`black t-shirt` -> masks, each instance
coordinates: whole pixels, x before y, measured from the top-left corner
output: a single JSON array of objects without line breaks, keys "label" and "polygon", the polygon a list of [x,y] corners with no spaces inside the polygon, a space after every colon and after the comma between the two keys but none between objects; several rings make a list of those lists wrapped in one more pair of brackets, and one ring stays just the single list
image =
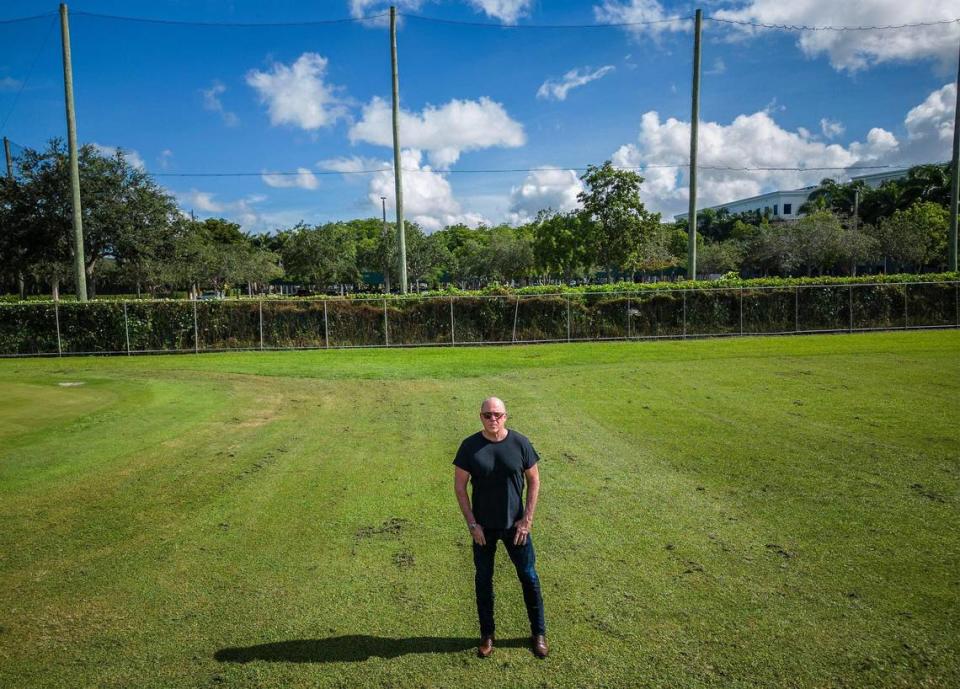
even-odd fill
[{"label": "black t-shirt", "polygon": [[529,440],[523,435],[509,428],[506,438],[499,442],[490,441],[479,432],[466,438],[461,444],[453,464],[470,473],[472,486],[472,508],[476,522],[487,528],[498,529],[511,528],[523,515],[522,493],[524,486],[524,472],[538,462],[539,457]]}]

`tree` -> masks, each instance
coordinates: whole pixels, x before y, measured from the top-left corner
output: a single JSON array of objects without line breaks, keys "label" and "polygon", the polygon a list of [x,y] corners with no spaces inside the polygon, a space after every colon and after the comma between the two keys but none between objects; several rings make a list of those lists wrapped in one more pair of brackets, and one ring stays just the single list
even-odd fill
[{"label": "tree", "polygon": [[884,257],[900,267],[909,267],[919,270],[932,265],[942,269],[946,266],[947,232],[949,221],[949,213],[944,207],[936,203],[927,201],[916,203],[907,209],[894,212],[891,217],[883,219],[876,230],[876,237],[880,250]]},{"label": "tree", "polygon": [[[142,273],[151,261],[169,250],[170,226],[179,213],[174,200],[157,186],[144,171],[131,164],[121,150],[111,156],[104,156],[88,143],[79,149],[80,184],[84,238],[85,269],[91,296],[95,296],[97,268],[105,258],[116,259],[118,266],[135,276]],[[16,182],[3,187],[3,224],[18,244],[18,252],[7,251],[32,271],[50,282],[52,292],[57,296],[60,282],[69,272],[73,250],[73,214],[67,150],[59,139],[52,139],[44,152],[26,149],[17,160]]]},{"label": "tree", "polygon": [[906,179],[901,181],[903,207],[908,208],[919,202],[932,202],[947,208],[950,200],[950,183],[951,179],[950,166],[946,164],[927,164],[913,167],[909,169]]},{"label": "tree", "polygon": [[720,274],[735,271],[739,272],[743,258],[743,250],[738,242],[728,240],[723,242],[704,242],[703,246],[698,248],[698,271],[709,274]]},{"label": "tree", "polygon": [[344,285],[357,282],[360,276],[356,260],[356,242],[349,226],[342,223],[329,223],[325,225],[312,227],[301,223],[293,228],[283,245],[281,251],[284,269],[293,279],[317,286],[339,285],[342,293]]},{"label": "tree", "polygon": [[528,225],[515,228],[505,225],[490,229],[490,238],[485,251],[484,260],[486,267],[485,273],[487,278],[503,282],[512,282],[528,278],[532,275],[534,268],[533,234]]},{"label": "tree", "polygon": [[615,169],[609,160],[599,166],[589,165],[581,179],[588,188],[577,195],[582,206],[584,215],[589,224],[587,235],[589,249],[596,264],[606,268],[608,282],[613,282],[613,271],[615,267],[624,267],[629,256],[636,251],[643,240],[660,222],[659,214],[649,213],[640,199],[639,190],[644,178],[634,171]]},{"label": "tree", "polygon": [[564,213],[556,213],[548,209],[539,213],[533,225],[533,236],[532,247],[536,267],[550,275],[560,276],[565,282],[569,282],[574,275],[586,267],[587,253],[584,238],[585,229],[581,214],[575,211]]}]

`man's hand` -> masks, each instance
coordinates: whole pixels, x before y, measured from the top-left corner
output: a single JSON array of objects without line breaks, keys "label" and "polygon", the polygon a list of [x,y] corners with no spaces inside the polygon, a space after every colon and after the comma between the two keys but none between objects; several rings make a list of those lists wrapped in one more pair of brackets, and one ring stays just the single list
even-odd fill
[{"label": "man's hand", "polygon": [[514,545],[525,545],[528,539],[529,533],[532,527],[532,520],[526,517],[525,517],[515,522],[514,526],[515,530]]},{"label": "man's hand", "polygon": [[486,545],[485,536],[483,528],[479,523],[469,530],[474,541],[477,545],[484,546]]}]

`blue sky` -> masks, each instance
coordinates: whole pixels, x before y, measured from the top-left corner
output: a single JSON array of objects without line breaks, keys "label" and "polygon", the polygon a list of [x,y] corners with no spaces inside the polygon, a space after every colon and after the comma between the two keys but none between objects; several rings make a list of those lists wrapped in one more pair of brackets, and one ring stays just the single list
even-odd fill
[{"label": "blue sky", "polygon": [[[309,23],[381,15],[389,5],[375,0],[279,1],[77,0],[69,5],[79,137],[108,151],[120,146],[198,217],[225,216],[253,232],[379,214],[381,194],[393,201],[390,136],[390,68],[387,24],[381,20]],[[579,169],[608,160],[642,170],[646,205],[668,217],[686,208],[692,48],[692,3],[649,0],[400,0],[399,52],[406,215],[430,231],[454,222],[524,222],[545,206],[566,211],[576,205]],[[796,188],[832,175],[844,179],[850,167],[904,165],[950,158],[960,22],[892,30],[850,31],[781,30],[732,23],[820,26],[873,26],[942,22],[960,17],[956,0],[783,3],[776,0],[715,0],[703,3],[704,27],[700,154],[700,176],[701,205],[724,202],[776,188]],[[7,0],[0,9],[0,20],[44,14],[36,20],[0,24],[0,125],[16,145],[36,147],[65,132],[57,4]],[[241,177],[183,176],[195,173],[246,173]],[[146,23],[117,17],[165,20]],[[288,26],[236,25],[293,23]]]}]

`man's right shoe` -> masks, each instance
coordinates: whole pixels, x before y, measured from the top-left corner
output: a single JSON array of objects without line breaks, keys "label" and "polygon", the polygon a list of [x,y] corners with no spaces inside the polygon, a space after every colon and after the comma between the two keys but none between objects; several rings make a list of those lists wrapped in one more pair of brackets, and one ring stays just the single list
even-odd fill
[{"label": "man's right shoe", "polygon": [[484,635],[481,639],[478,648],[478,656],[482,658],[488,658],[493,652],[494,635]]},{"label": "man's right shoe", "polygon": [[544,635],[534,635],[531,640],[531,644],[533,652],[537,657],[542,659],[547,657],[549,651],[547,643]]}]

